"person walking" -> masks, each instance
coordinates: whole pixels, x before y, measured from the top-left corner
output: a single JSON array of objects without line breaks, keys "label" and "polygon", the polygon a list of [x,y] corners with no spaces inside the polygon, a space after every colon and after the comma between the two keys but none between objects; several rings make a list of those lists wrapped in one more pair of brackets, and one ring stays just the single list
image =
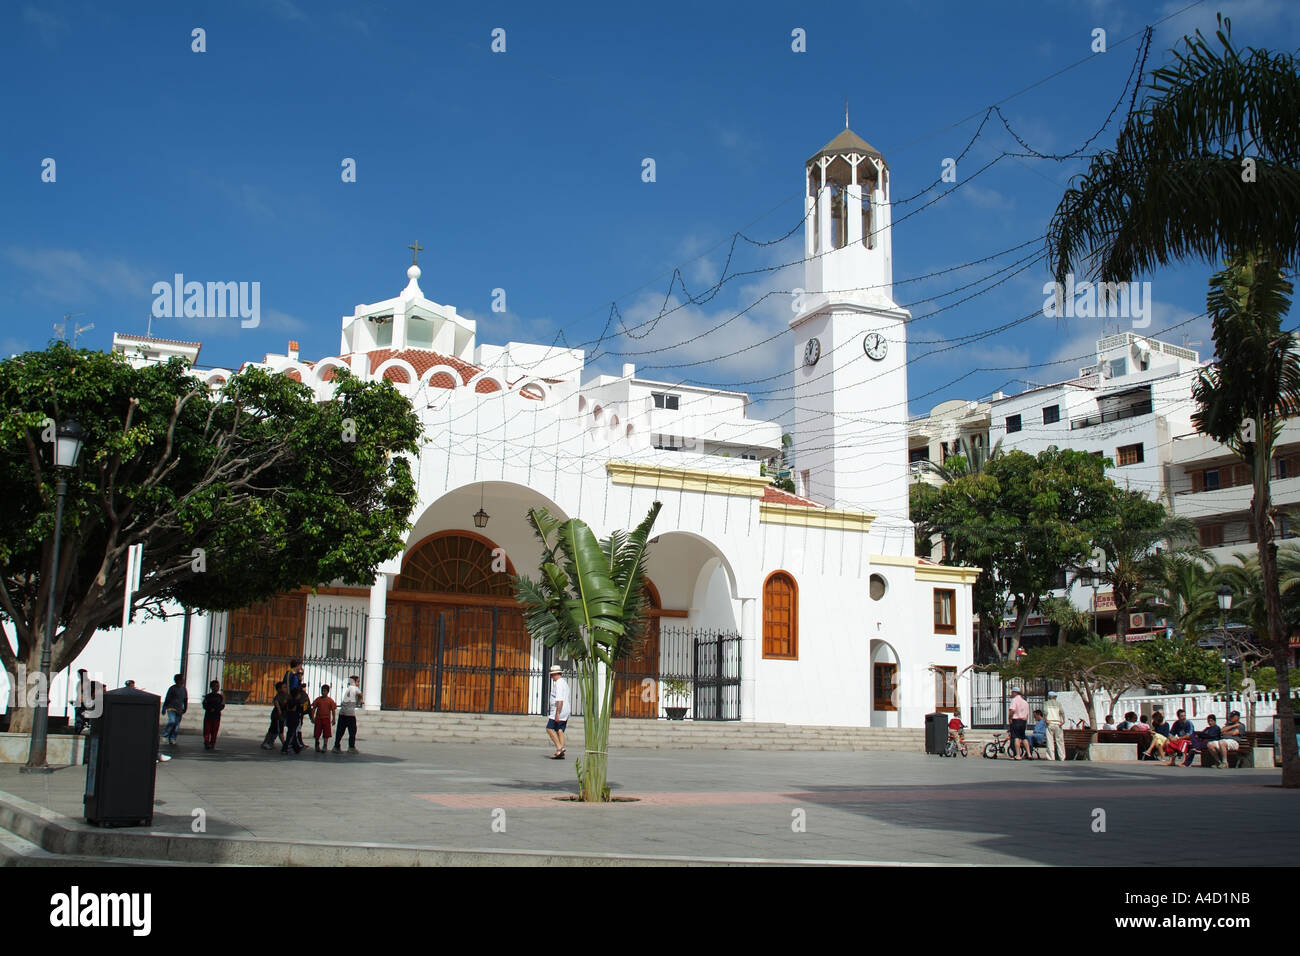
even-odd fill
[{"label": "person walking", "polygon": [[348,753],[356,753],[355,741],[357,732],[356,708],[363,703],[363,697],[359,685],[359,677],[352,674],[349,678],[349,685],[345,688],[339,707],[339,715],[333,751],[340,752],[342,740],[345,728],[348,732],[349,742]]},{"label": "person walking", "polygon": [[562,759],[566,756],[565,741],[565,731],[571,708],[571,692],[567,681],[561,675],[563,670],[557,665],[551,665],[549,672],[551,683],[551,694],[553,709],[546,726],[548,735],[555,747],[555,752],[550,759]]},{"label": "person walking", "polygon": [[1030,710],[1028,702],[1022,694],[1019,688],[1012,688],[1012,700],[1010,706],[1010,725],[1009,729],[1012,748],[1018,750],[1014,760],[1028,759],[1029,754],[1026,736],[1026,731]]},{"label": "person walking", "polygon": [[1056,692],[1048,692],[1043,710],[1046,722],[1047,738],[1046,744],[1047,758],[1054,761],[1065,761],[1065,743],[1063,731],[1064,713]]},{"label": "person walking", "polygon": [[266,750],[273,750],[276,740],[283,741],[284,723],[284,714],[289,704],[289,697],[283,680],[275,683],[275,694],[272,701],[272,707],[270,715],[270,723],[267,734],[261,746]]},{"label": "person walking", "polygon": [[314,743],[316,752],[324,752],[328,749],[332,730],[333,717],[337,707],[336,703],[329,697],[330,685],[326,684],[321,686],[321,693],[311,705],[311,714],[314,724]]},{"label": "person walking", "polygon": [[74,734],[81,735],[87,724],[86,711],[92,706],[89,701],[92,689],[87,676],[88,672],[85,668],[77,671],[78,677],[76,697],[74,708]]},{"label": "person walking", "polygon": [[203,732],[204,746],[205,750],[214,750],[221,719],[221,712],[224,708],[224,696],[219,692],[220,686],[218,680],[211,680],[210,685],[210,691],[202,700],[204,715]]},{"label": "person walking", "polygon": [[183,683],[183,674],[175,674],[174,683],[168,690],[164,698],[162,709],[167,721],[162,734],[163,738],[168,740],[170,745],[175,746],[181,719],[187,709],[187,693]]}]

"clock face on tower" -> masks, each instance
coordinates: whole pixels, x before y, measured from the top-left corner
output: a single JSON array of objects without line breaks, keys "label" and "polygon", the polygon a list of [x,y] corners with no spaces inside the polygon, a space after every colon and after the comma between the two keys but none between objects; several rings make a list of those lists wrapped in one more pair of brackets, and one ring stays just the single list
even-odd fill
[{"label": "clock face on tower", "polygon": [[888,349],[888,342],[878,333],[869,333],[864,340],[864,350],[868,357],[877,361],[881,360],[886,356]]},{"label": "clock face on tower", "polygon": [[817,363],[820,357],[820,353],[821,349],[819,340],[814,336],[808,342],[805,348],[803,358],[805,366],[812,367]]}]

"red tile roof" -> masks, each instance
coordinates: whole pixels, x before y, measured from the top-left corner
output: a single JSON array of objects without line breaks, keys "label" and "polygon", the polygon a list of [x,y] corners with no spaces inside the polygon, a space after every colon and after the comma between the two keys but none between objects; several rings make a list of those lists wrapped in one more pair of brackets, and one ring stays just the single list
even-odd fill
[{"label": "red tile roof", "polygon": [[770,485],[763,489],[762,502],[808,507],[825,507],[819,503],[785,491]]}]

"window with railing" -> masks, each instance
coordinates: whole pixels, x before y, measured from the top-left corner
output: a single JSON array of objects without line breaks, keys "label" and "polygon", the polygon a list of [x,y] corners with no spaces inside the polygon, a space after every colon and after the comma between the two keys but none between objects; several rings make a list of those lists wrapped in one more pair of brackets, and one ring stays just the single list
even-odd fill
[{"label": "window with railing", "polygon": [[1070,427],[1074,430],[1152,413],[1153,407],[1151,399],[1148,398],[1125,405],[1100,411],[1096,414],[1071,420]]},{"label": "window with railing", "polygon": [[1006,433],[1015,433],[1021,431],[1022,427],[1022,420],[1021,415],[1018,414],[1006,417]]},{"label": "window with railing", "polygon": [[1043,424],[1051,424],[1059,422],[1060,418],[1060,409],[1059,405],[1053,405],[1042,408],[1042,418]]}]

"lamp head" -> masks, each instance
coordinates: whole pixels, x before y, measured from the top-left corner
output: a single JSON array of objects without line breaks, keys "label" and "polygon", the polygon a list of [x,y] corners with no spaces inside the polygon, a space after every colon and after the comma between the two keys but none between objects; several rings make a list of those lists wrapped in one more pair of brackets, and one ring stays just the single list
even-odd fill
[{"label": "lamp head", "polygon": [[63,469],[70,469],[76,466],[83,444],[83,432],[77,421],[72,418],[68,418],[58,425],[56,432],[56,439],[54,445],[54,466]]}]

